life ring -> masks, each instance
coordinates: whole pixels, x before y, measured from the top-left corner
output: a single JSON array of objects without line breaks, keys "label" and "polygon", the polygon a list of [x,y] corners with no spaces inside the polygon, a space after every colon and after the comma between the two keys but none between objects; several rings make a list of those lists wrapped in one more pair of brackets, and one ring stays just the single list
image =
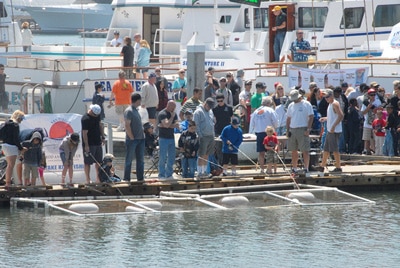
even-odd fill
[{"label": "life ring", "polygon": [[96,213],[99,211],[99,207],[96,204],[92,203],[80,203],[78,204],[73,204],[68,207],[68,209],[79,213],[85,213],[83,214],[90,213]]}]

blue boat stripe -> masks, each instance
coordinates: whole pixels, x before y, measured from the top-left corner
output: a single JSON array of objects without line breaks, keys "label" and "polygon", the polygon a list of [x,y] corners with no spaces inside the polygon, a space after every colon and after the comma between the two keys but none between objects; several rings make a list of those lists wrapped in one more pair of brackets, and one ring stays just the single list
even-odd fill
[{"label": "blue boat stripe", "polygon": [[[346,37],[355,36],[366,36],[367,34],[367,33],[363,32],[361,33],[346,33],[346,36],[345,34],[338,34],[328,35],[324,35],[324,38],[334,38],[343,37],[344,39],[345,35]],[[368,35],[372,35],[376,34],[377,35],[385,34],[389,34],[391,33],[390,29],[389,31],[372,32],[368,32],[368,34]]]}]

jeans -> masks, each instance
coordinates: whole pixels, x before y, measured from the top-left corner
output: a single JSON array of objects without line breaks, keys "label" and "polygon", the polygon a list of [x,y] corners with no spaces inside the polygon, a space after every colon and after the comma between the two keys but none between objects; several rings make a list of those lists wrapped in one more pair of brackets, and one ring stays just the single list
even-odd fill
[{"label": "jeans", "polygon": [[173,166],[175,159],[175,140],[173,139],[159,138],[159,161],[158,166],[159,174],[159,178],[167,178],[172,176],[173,172]]},{"label": "jeans", "polygon": [[383,151],[383,155],[392,157],[393,156],[394,156],[393,139],[391,132],[392,131],[387,131],[386,134],[382,150]]},{"label": "jeans", "polygon": [[342,153],[346,153],[348,152],[347,148],[348,140],[348,126],[346,122],[342,122],[342,132],[340,136],[339,147],[339,152]]},{"label": "jeans", "polygon": [[185,157],[181,159],[182,169],[182,177],[185,178],[194,178],[194,173],[197,166],[197,159],[196,157],[192,158],[187,158]]},{"label": "jeans", "polygon": [[320,148],[323,152],[324,144],[326,139],[327,131],[328,133],[327,127],[327,123],[326,121],[322,123],[324,130],[321,137],[321,146]]},{"label": "jeans", "polygon": [[125,143],[126,151],[125,165],[124,174],[124,181],[130,181],[131,170],[132,162],[135,158],[136,160],[136,170],[137,180],[139,181],[143,181],[144,179],[144,157],[145,143],[145,139],[139,139],[135,140],[126,139]]},{"label": "jeans", "polygon": [[281,51],[285,37],[286,32],[276,32],[273,49],[274,51],[274,60],[275,62],[279,62],[280,61],[280,57]]}]

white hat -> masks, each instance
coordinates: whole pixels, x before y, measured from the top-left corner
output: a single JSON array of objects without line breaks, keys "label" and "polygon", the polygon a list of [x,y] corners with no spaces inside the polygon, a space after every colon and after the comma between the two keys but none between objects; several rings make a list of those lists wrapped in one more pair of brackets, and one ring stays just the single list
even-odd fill
[{"label": "white hat", "polygon": [[91,106],[90,104],[90,110],[96,115],[100,115],[101,111],[101,107],[100,106],[96,104],[92,104]]},{"label": "white hat", "polygon": [[298,90],[294,90],[290,91],[290,95],[289,93],[290,99],[291,101],[295,101],[299,99],[301,96]]}]

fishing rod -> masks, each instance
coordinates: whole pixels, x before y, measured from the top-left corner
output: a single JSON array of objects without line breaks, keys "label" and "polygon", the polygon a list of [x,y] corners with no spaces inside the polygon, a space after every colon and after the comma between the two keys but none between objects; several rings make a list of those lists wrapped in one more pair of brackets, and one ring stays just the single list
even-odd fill
[{"label": "fishing rod", "polygon": [[258,168],[258,164],[256,163],[248,156],[242,151],[237,147],[231,143],[230,145],[235,149],[242,154],[255,165],[256,171]]},{"label": "fishing rod", "polygon": [[300,188],[294,177],[294,174],[292,173],[288,170],[286,165],[282,159],[279,155],[275,150],[273,150],[277,157],[280,161],[282,164],[285,171],[288,172],[288,173],[290,177],[293,181],[297,189],[300,190]]}]

